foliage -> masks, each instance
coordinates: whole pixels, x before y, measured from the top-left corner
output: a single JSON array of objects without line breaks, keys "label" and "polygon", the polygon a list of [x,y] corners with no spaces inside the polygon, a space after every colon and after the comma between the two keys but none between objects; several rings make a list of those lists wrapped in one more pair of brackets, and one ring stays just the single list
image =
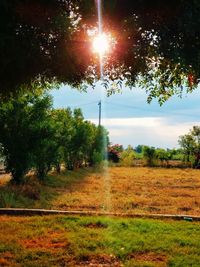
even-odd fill
[{"label": "foliage", "polygon": [[[98,126],[96,130],[94,141],[93,148],[98,154],[99,155],[99,159],[101,158],[103,160],[107,160],[107,156],[109,140],[109,134],[107,130],[102,126]],[[92,164],[94,164],[96,163],[92,161]]]},{"label": "foliage", "polygon": [[102,163],[104,159],[102,153],[99,152],[95,150],[93,151],[92,160],[93,164],[97,166],[101,164]]},{"label": "foliage", "polygon": [[3,149],[2,145],[0,143],[0,169],[1,167],[1,166],[4,162]]},{"label": "foliage", "polygon": [[39,94],[34,96],[31,94],[27,94],[14,99],[13,99],[1,104],[0,109],[0,141],[3,146],[3,153],[5,157],[5,162],[6,170],[11,173],[15,182],[19,183],[23,180],[23,176],[28,172],[33,165],[34,159],[34,152],[37,146],[43,139],[48,131],[45,124],[47,110],[51,105],[51,101],[50,97],[46,95],[42,96]]},{"label": "foliage", "polygon": [[108,160],[112,161],[116,163],[118,163],[120,159],[120,156],[123,151],[124,150],[122,145],[116,144],[112,145],[110,144],[108,148]]},{"label": "foliage", "polygon": [[145,145],[137,145],[134,149],[136,153],[140,153],[138,154],[142,153],[143,147]]},{"label": "foliage", "polygon": [[130,145],[121,153],[120,158],[120,162],[122,166],[133,166],[133,163],[135,162],[133,162],[135,158],[135,153],[133,148]]},{"label": "foliage", "polygon": [[[116,40],[112,51],[105,61],[105,79],[104,83],[108,88],[108,94],[110,89],[109,82],[121,85],[125,79],[127,85],[132,87],[138,82],[149,94],[148,99],[149,103],[156,96],[161,104],[174,94],[181,95],[185,85],[188,92],[196,88],[200,74],[200,37],[199,33],[200,25],[199,13],[200,9],[200,2],[196,0],[191,1],[183,0],[174,1],[142,0],[131,1],[126,0],[103,1],[104,24],[102,29],[106,32],[111,32]],[[53,82],[59,83],[68,83],[79,88],[83,82],[94,83],[99,77],[98,57],[93,55],[91,49],[91,40],[86,31],[97,27],[97,12],[93,0],[74,1],[44,0],[29,1],[23,0],[15,0],[11,1],[1,0],[0,5],[0,56],[1,60],[0,79],[0,98],[22,90],[35,90],[31,85],[35,82],[42,87],[49,85]]]},{"label": "foliage", "polygon": [[84,32],[80,33],[79,26],[80,15],[77,13],[76,4],[77,1],[41,0],[33,0],[29,1],[23,0],[15,0],[11,1],[3,0],[0,3],[0,54],[1,61],[0,78],[0,98],[4,96],[10,96],[17,91],[35,90],[32,86],[34,80],[39,85],[46,86],[50,83],[60,82],[66,82],[74,86],[78,86],[85,77],[85,73],[90,60],[88,43],[83,41],[84,36]]},{"label": "foliage", "polygon": [[105,3],[105,11],[106,15],[105,22],[105,28],[109,31],[113,30],[117,37],[118,41],[113,55],[109,62],[110,70],[115,64],[116,73],[112,74],[118,78],[122,74],[121,79],[127,79],[127,84],[133,86],[139,78],[139,84],[148,92],[148,103],[156,96],[161,104],[174,94],[182,95],[184,85],[188,91],[192,91],[197,86],[200,75],[200,44],[199,29],[200,21],[199,17],[200,5],[199,1],[189,1],[185,0],[173,1],[151,1],[145,0],[131,1],[113,0]]},{"label": "foliage", "polygon": [[172,160],[172,154],[168,151],[164,149],[163,149],[159,148],[161,149],[156,149],[156,158],[160,160],[163,165],[164,161],[168,166],[168,162],[171,158]]},{"label": "foliage", "polygon": [[25,174],[32,169],[36,169],[38,178],[43,179],[54,166],[59,173],[61,169],[61,164],[65,163],[67,169],[73,169],[84,166],[95,164],[94,153],[98,153],[102,160],[106,159],[108,137],[108,133],[104,127],[96,127],[92,122],[85,121],[80,109],[75,109],[73,112],[69,109],[64,109],[56,110],[52,109],[52,105],[51,98],[46,94],[35,94],[29,93],[7,101],[1,104],[0,109],[0,142],[2,146],[5,159],[6,170],[11,173],[13,178],[16,183],[21,183]]},{"label": "foliage", "polygon": [[67,160],[68,169],[72,169],[86,165],[91,162],[91,157],[96,136],[95,131],[95,125],[87,121],[84,121],[84,118],[82,113],[80,109],[75,109],[73,113],[71,128],[73,132],[71,136],[71,140],[68,145],[69,149],[66,151],[68,162]]},{"label": "foliage", "polygon": [[186,162],[190,162],[192,165],[192,166],[196,168],[199,167],[200,161],[200,127],[198,126],[193,126],[193,129],[187,134],[179,137],[179,144],[183,150],[184,157],[184,161]]},{"label": "foliage", "polygon": [[155,165],[156,155],[156,149],[154,147],[144,146],[143,147],[143,156],[146,161],[147,166],[151,167]]}]

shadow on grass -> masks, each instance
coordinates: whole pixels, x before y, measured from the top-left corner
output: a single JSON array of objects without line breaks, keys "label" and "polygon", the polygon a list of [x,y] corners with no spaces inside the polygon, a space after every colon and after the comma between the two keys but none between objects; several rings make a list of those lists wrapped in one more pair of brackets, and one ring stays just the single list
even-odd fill
[{"label": "shadow on grass", "polygon": [[39,208],[50,209],[52,201],[56,199],[63,191],[72,190],[73,184],[82,184],[87,176],[93,173],[100,172],[100,169],[90,168],[83,168],[85,169],[80,169],[73,171],[66,171],[59,174],[53,173],[47,176],[43,181],[39,181],[34,175],[27,177],[25,183],[20,185],[14,185],[11,181],[5,184],[0,187],[0,208]]}]

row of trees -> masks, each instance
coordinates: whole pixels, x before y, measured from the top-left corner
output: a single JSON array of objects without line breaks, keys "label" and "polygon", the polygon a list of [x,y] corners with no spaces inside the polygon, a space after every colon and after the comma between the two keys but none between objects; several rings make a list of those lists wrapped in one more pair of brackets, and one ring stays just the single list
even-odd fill
[{"label": "row of trees", "polygon": [[118,145],[111,145],[109,148],[109,159],[115,162],[119,162],[123,165],[127,166],[131,166],[134,165],[134,160],[137,159],[141,159],[145,161],[147,166],[154,166],[159,164],[162,165],[168,165],[169,161],[172,160],[178,159],[182,159],[182,151],[179,149],[169,149],[157,148],[148,146],[140,145],[134,148],[130,145],[125,149],[124,150],[123,146],[116,144]]},{"label": "row of trees", "polygon": [[0,143],[2,146],[2,153],[5,159],[5,164],[6,170],[12,174],[13,180],[17,183],[22,182],[26,174],[32,169],[36,170],[37,176],[41,179],[54,167],[59,173],[61,168],[61,164],[65,164],[66,168],[71,170],[84,165],[92,165],[104,159],[105,155],[105,149],[108,138],[108,132],[102,127],[98,127],[89,121],[85,121],[82,113],[80,109],[75,109],[73,112],[70,108],[64,109],[52,109],[52,99],[47,93],[35,92],[34,95],[30,93],[18,97],[5,102],[0,105]]},{"label": "row of trees", "polygon": [[118,145],[113,145],[109,147],[109,159],[115,162],[121,162],[121,164],[130,166],[133,165],[134,159],[141,159],[145,160],[146,164],[149,166],[154,166],[159,164],[162,165],[168,165],[170,160],[178,160],[183,162],[186,166],[190,166],[194,168],[200,168],[200,126],[194,126],[187,134],[180,136],[178,142],[181,148],[177,149],[169,149],[157,148],[148,146],[140,145],[134,148],[129,145],[125,150],[122,146]]}]

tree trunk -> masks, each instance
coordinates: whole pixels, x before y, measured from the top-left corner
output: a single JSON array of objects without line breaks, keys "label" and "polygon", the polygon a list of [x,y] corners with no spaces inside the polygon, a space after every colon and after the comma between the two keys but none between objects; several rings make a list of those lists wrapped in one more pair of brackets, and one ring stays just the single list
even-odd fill
[{"label": "tree trunk", "polygon": [[56,165],[56,170],[59,175],[61,172],[61,167],[59,163],[57,164]]}]

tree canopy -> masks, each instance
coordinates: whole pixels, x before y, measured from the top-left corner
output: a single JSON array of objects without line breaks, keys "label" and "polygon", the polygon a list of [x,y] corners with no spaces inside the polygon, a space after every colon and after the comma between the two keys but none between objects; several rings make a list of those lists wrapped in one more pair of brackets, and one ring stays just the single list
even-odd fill
[{"label": "tree canopy", "polygon": [[11,173],[14,182],[19,183],[24,182],[24,176],[31,170],[35,170],[38,178],[44,179],[48,172],[54,168],[60,173],[61,165],[71,170],[85,166],[97,165],[106,159],[107,146],[109,142],[108,131],[102,126],[96,126],[93,122],[85,121],[81,110],[77,109],[71,110],[70,108],[64,109],[53,109],[52,104],[52,98],[46,93],[35,91],[34,94],[30,92],[8,100],[0,104],[0,162],[3,160],[7,172]]},{"label": "tree canopy", "polygon": [[189,132],[189,133],[179,137],[179,144],[183,150],[184,157],[184,161],[188,163],[190,162],[193,167],[195,168],[199,168],[200,166],[200,126],[193,126],[193,127]]},{"label": "tree canopy", "polygon": [[0,76],[0,96],[17,91],[23,88],[23,85],[29,85],[30,89],[32,84],[36,80],[41,84],[58,81],[59,83],[63,82],[78,86],[79,82],[84,80],[86,68],[89,64],[90,57],[87,55],[90,49],[85,49],[85,44],[82,40],[81,34],[78,29],[78,15],[75,11],[75,1],[70,1],[48,0],[15,0],[11,1],[3,0],[0,3],[0,54],[1,61]]},{"label": "tree canopy", "polygon": [[[197,86],[200,75],[200,19],[199,15],[200,9],[200,2],[196,0],[179,0],[175,1],[143,0],[130,1],[126,0],[103,1],[104,31],[111,33],[115,40],[114,46],[111,53],[105,58],[105,79],[116,82],[125,81],[131,88],[137,82],[149,92],[148,101],[157,96],[160,102],[167,100],[172,94],[181,94],[184,85],[189,92]],[[50,82],[67,83],[77,87],[86,82],[91,84],[99,78],[97,57],[91,52],[91,41],[87,30],[97,27],[97,15],[95,1],[89,0],[72,1],[68,0],[14,0],[10,1],[1,0],[0,5],[0,56],[1,60],[0,77],[0,97],[4,96],[17,91],[25,85],[30,85],[35,81],[41,84]]]}]

